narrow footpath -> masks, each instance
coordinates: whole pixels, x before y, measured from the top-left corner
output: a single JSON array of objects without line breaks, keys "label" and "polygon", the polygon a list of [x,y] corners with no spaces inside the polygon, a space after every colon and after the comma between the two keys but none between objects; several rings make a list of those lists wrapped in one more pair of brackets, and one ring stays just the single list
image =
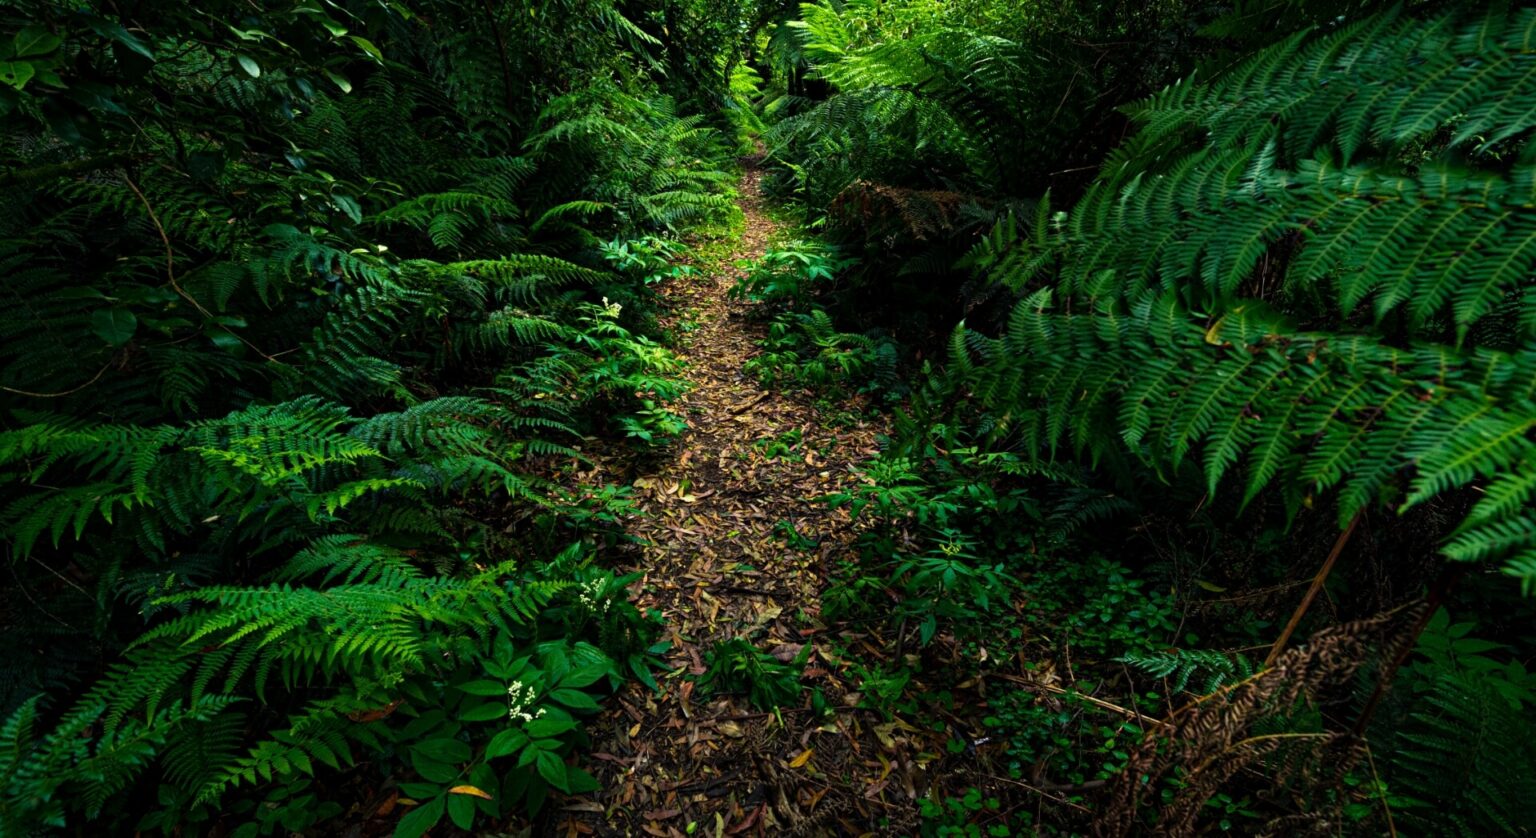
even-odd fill
[{"label": "narrow footpath", "polygon": [[[844,510],[831,511],[821,498],[857,482],[856,466],[876,452],[881,426],[848,410],[827,415],[808,395],[764,390],[742,371],[764,329],[745,314],[751,304],[726,296],[744,271],[738,263],[761,256],[777,228],[763,210],[756,169],[748,167],[738,188],[746,226],[733,254],[716,265],[698,265],[701,275],[671,281],[662,290],[666,323],[697,323],[681,350],[692,388],[679,407],[691,428],[673,450],[637,474],[617,475],[601,460],[584,481],[628,480],[647,515],[629,528],[644,544],[631,570],[645,575],[637,587],[639,607],[661,611],[671,644],[659,694],[631,683],[590,727],[594,748],[584,764],[604,786],[594,795],[564,800],[545,822],[555,835],[640,835],[677,836],[866,834],[882,823],[900,834],[914,825],[913,780],[923,772],[889,748],[901,732],[872,713],[855,708],[860,699],[843,679],[819,613],[819,593],[830,568],[849,557],[857,529]],[[699,696],[691,677],[703,672],[712,645],[738,636],[787,663],[811,645],[799,700],[773,713],[760,712],[743,695]],[[820,717],[807,706],[812,689],[819,687],[834,712]],[[789,526],[803,539],[796,550],[787,544]]]}]

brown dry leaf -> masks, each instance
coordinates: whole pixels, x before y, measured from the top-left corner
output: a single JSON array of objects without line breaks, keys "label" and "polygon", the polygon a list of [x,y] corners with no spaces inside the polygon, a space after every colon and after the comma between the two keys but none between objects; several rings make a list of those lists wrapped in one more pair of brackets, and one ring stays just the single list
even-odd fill
[{"label": "brown dry leaf", "polygon": [[801,654],[805,647],[805,644],[781,643],[769,651],[769,654],[783,663],[791,663]]},{"label": "brown dry leaf", "polygon": [[[745,306],[725,297],[734,273],[729,260],[755,258],[764,251],[775,226],[756,199],[758,171],[749,168],[741,194],[747,229],[720,266],[700,264],[699,279],[661,284],[663,323],[696,322],[679,349],[691,389],[674,406],[690,416],[691,429],[669,454],[637,458],[627,449],[593,437],[583,446],[592,470],[567,476],[588,483],[628,483],[645,515],[624,522],[639,549],[619,558],[625,570],[645,573],[645,580],[629,586],[638,606],[661,614],[673,642],[662,696],[635,689],[618,702],[597,752],[592,762],[604,789],[588,797],[604,812],[580,810],[573,817],[592,830],[682,837],[685,824],[690,838],[761,833],[785,829],[794,815],[778,805],[823,813],[822,803],[838,802],[837,814],[818,819],[818,828],[856,836],[869,831],[876,809],[859,801],[884,764],[890,792],[925,741],[898,724],[885,727],[881,741],[856,715],[833,722],[785,714],[781,745],[778,759],[743,759],[739,751],[762,730],[736,717],[741,701],[729,698],[694,705],[693,684],[680,676],[704,670],[701,651],[727,636],[775,630],[763,646],[779,659],[792,661],[826,627],[778,623],[785,614],[818,614],[818,584],[859,535],[846,509],[834,511],[808,500],[857,481],[856,464],[875,453],[884,422],[863,422],[840,433],[822,427],[817,407],[799,393],[761,388],[742,374],[742,363],[756,353],[763,326],[739,314]],[[802,778],[817,768],[828,770],[846,754],[875,756],[884,744],[892,756],[826,784],[813,783],[747,802],[744,789],[777,787],[773,773],[791,762]],[[776,521],[801,521],[801,531],[823,543],[813,556],[788,555],[771,532]],[[793,428],[799,428],[804,443],[794,454],[765,463],[751,442]],[[699,768],[730,759],[736,773],[730,784],[698,785]],[[841,697],[848,694],[835,665],[811,670]],[[894,648],[882,630],[868,635],[880,661]],[[629,817],[605,825],[605,811]],[[571,827],[562,823],[552,834],[565,836]],[[822,728],[834,738],[811,739]],[[814,764],[813,740],[823,759]],[[879,802],[892,795],[871,791]]]}]

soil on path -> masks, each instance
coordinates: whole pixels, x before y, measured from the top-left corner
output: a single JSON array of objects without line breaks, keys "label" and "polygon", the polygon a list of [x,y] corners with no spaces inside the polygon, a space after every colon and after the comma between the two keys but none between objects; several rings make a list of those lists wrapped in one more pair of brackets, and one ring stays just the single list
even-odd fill
[{"label": "soil on path", "polygon": [[[832,566],[849,555],[857,529],[844,511],[832,511],[820,498],[858,482],[854,467],[876,452],[881,426],[848,410],[838,425],[806,394],[764,390],[741,370],[762,337],[762,325],[746,315],[750,304],[727,297],[743,270],[736,263],[762,254],[775,230],[758,194],[758,170],[748,167],[739,186],[746,227],[733,255],[695,277],[677,280],[662,289],[666,321],[697,323],[681,350],[692,387],[680,407],[691,429],[659,462],[625,465],[603,461],[583,480],[629,480],[646,515],[628,528],[643,544],[630,569],[645,575],[636,588],[639,607],[661,611],[672,647],[658,693],[632,683],[592,725],[593,751],[586,763],[604,787],[592,796],[564,799],[546,823],[556,835],[719,835],[907,833],[919,766],[883,747],[902,733],[854,707],[859,701],[842,678],[825,625],[819,621],[819,593]],[[709,648],[732,637],[748,638],[758,649],[789,662],[808,644],[812,645],[799,704],[761,713],[742,696],[695,695],[692,676],[703,672]],[[809,708],[811,691],[818,687],[835,712],[818,715]],[[806,539],[797,550],[785,544],[783,521]],[[769,448],[775,440],[793,440],[787,453]],[[887,799],[887,787],[904,801],[899,805]],[[840,644],[859,641],[843,633]]]}]

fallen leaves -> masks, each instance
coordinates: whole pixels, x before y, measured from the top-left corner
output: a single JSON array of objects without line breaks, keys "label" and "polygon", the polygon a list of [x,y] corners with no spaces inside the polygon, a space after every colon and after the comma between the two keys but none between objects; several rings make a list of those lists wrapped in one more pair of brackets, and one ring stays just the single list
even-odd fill
[{"label": "fallen leaves", "polygon": [[[707,652],[718,641],[742,636],[780,662],[793,663],[827,627],[818,621],[823,569],[850,548],[858,530],[843,512],[832,511],[817,499],[857,480],[855,466],[876,450],[880,428],[871,423],[833,429],[823,425],[817,405],[799,395],[760,389],[742,375],[742,364],[755,353],[762,325],[734,316],[725,292],[734,281],[728,270],[709,270],[700,282],[661,284],[660,294],[699,325],[682,351],[691,388],[675,409],[688,417],[690,428],[671,456],[639,458],[594,439],[587,450],[594,471],[571,476],[586,482],[630,483],[642,515],[625,523],[636,544],[624,561],[645,578],[631,587],[639,607],[662,614],[670,644],[661,694],[631,683],[591,727],[595,741],[590,765],[604,789],[564,807],[563,834],[647,834],[661,837],[763,835],[784,830],[825,809],[865,826],[852,833],[869,832],[877,809],[864,802],[870,781],[896,776],[858,755],[878,751],[876,732],[858,724],[842,665],[822,659],[804,671],[803,689],[822,688],[837,717],[819,717],[806,703],[765,714],[748,705],[744,696],[702,694],[693,679],[704,672]],[[742,257],[761,252],[773,225],[749,198]],[[769,457],[754,442],[792,432],[797,436],[791,452]],[[794,549],[774,532],[783,520],[818,548]],[[910,733],[892,725],[886,732],[890,742],[904,746]]]}]

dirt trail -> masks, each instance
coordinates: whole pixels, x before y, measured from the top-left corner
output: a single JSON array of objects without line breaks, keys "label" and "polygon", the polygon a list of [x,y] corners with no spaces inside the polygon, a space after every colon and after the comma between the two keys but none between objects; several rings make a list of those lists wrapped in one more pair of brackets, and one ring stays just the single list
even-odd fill
[{"label": "dirt trail", "polygon": [[[549,821],[553,834],[754,835],[771,834],[861,834],[885,816],[900,824],[913,804],[897,806],[882,800],[891,760],[878,756],[877,717],[863,715],[838,673],[819,613],[819,593],[829,568],[848,553],[856,530],[843,511],[832,512],[819,498],[857,480],[852,468],[877,451],[878,426],[859,418],[832,430],[809,396],[764,390],[741,370],[763,332],[744,312],[749,304],[726,297],[742,271],[736,261],[761,256],[776,226],[763,210],[756,169],[748,168],[739,187],[747,225],[734,254],[718,265],[699,265],[705,275],[677,280],[662,289],[668,321],[698,323],[682,351],[692,388],[680,407],[691,428],[673,451],[641,468],[633,483],[646,517],[629,528],[645,544],[632,569],[645,574],[637,604],[661,610],[673,645],[659,695],[632,683],[592,726],[594,754],[585,762],[604,787],[589,797],[565,800]],[[701,697],[687,676],[700,673],[713,643],[745,636],[759,649],[789,661],[806,642],[813,646],[800,701],[774,714],[759,712],[742,696]],[[791,550],[774,528],[785,520],[818,546]],[[839,712],[818,719],[805,705],[816,686]],[[793,430],[801,436],[787,453],[766,450],[772,441]],[[594,477],[615,479],[610,463]]]}]

